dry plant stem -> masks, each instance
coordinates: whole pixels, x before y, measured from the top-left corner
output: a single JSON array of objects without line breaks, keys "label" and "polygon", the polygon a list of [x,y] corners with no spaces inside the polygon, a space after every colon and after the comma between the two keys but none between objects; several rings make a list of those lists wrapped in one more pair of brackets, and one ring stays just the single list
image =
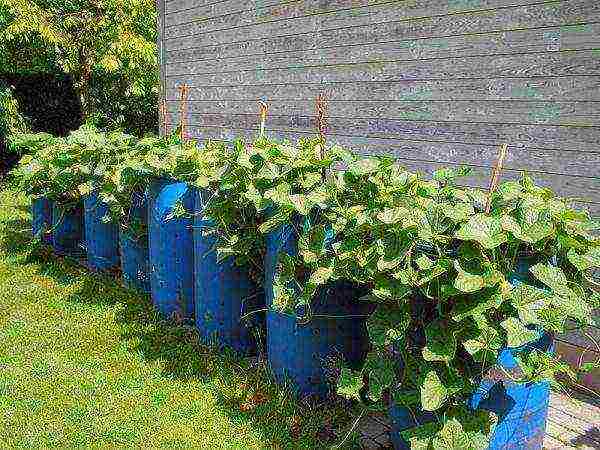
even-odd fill
[{"label": "dry plant stem", "polygon": [[161,117],[161,122],[163,125],[164,134],[169,136],[169,128],[167,110],[166,100],[164,99],[160,102],[159,108],[159,112]]},{"label": "dry plant stem", "polygon": [[186,141],[187,115],[187,106],[189,91],[190,87],[186,84],[179,87],[180,93],[180,104],[179,108],[180,120],[180,137],[182,142]]},{"label": "dry plant stem", "polygon": [[268,106],[265,102],[261,101],[259,101],[260,113],[259,111],[260,121],[260,128],[259,135],[262,139],[264,137],[265,131],[266,119],[268,111]]},{"label": "dry plant stem", "polygon": [[490,182],[487,199],[485,211],[486,214],[490,214],[491,210],[491,206],[492,196],[498,185],[505,160],[507,155],[508,149],[508,144],[504,143],[501,147],[499,152],[499,156],[496,165],[493,170]]},{"label": "dry plant stem", "polygon": [[321,159],[325,158],[324,157],[324,151],[326,140],[327,116],[327,100],[325,94],[319,93],[316,99],[316,123],[319,135],[321,146]]},{"label": "dry plant stem", "polygon": [[[320,159],[323,160],[325,156],[326,137],[327,121],[327,99],[324,93],[318,93],[316,100],[316,123],[318,131],[320,142]],[[324,181],[326,177],[326,172],[323,168],[322,175]]]},{"label": "dry plant stem", "polygon": [[357,427],[360,421],[363,417],[367,411],[365,407],[361,412],[346,434],[340,443],[330,448],[335,449],[339,449],[343,447],[343,446],[349,438],[352,433]]}]

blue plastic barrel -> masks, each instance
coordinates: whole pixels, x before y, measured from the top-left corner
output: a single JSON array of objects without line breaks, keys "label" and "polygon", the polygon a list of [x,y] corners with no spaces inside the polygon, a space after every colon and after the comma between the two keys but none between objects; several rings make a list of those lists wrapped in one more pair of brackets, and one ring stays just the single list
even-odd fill
[{"label": "blue plastic barrel", "polygon": [[[518,352],[538,350],[545,352],[554,352],[554,346],[552,336],[540,333],[541,338],[520,348],[504,348],[499,354],[496,366],[485,375],[477,389],[467,403],[470,408],[494,412],[498,417],[498,422],[490,441],[489,450],[528,449],[541,449],[545,433],[550,391],[549,382],[517,383],[508,375],[519,371],[515,356]],[[409,411],[407,408],[392,404],[389,410],[389,414],[392,424],[391,439],[395,449],[404,450],[410,449],[410,444],[401,437],[401,432],[434,420],[430,413],[423,411]],[[533,283],[529,270],[537,261],[527,258],[521,258],[517,260],[514,272],[507,278],[515,286],[522,282]]]},{"label": "blue plastic barrel", "polygon": [[292,227],[288,225],[280,228],[267,235],[267,250],[265,260],[265,292],[268,309],[267,316],[267,350],[269,363],[275,377],[280,382],[291,381],[292,386],[302,395],[325,396],[330,388],[328,381],[334,381],[328,370],[332,361],[342,358],[352,366],[357,366],[363,361],[368,349],[368,337],[366,329],[366,319],[370,311],[371,305],[360,304],[357,299],[365,293],[350,283],[342,282],[327,286],[319,291],[312,304],[312,319],[306,323],[299,322],[296,316],[281,313],[271,309],[273,298],[273,285],[279,252],[284,251],[291,255],[297,252],[297,239]]},{"label": "blue plastic barrel", "polygon": [[65,205],[57,202],[53,202],[52,207],[52,243],[56,253],[64,255],[75,255],[79,256],[81,252],[81,245],[83,238],[84,231],[83,218],[83,206],[81,203]]},{"label": "blue plastic barrel", "polygon": [[490,450],[522,448],[542,448],[545,433],[550,391],[549,382],[516,383],[507,374],[519,372],[518,364],[515,355],[517,351],[537,349],[546,352],[553,352],[553,340],[550,335],[544,334],[539,340],[520,349],[503,349],[499,355],[497,365],[503,367],[504,371],[494,368],[487,374],[469,401],[469,406],[474,409],[480,409],[494,412],[498,417],[498,421],[489,445]]},{"label": "blue plastic barrel", "polygon": [[[545,433],[550,390],[549,382],[515,383],[507,374],[514,373],[518,366],[514,355],[519,351],[536,348],[542,351],[553,351],[553,339],[548,335],[543,335],[539,340],[522,348],[508,348],[501,351],[497,361],[498,368],[493,368],[484,378],[476,391],[468,402],[468,406],[474,409],[480,409],[494,412],[498,417],[498,422],[490,441],[488,450],[529,449],[541,449]],[[431,413],[420,411],[410,411],[404,407],[392,405],[389,411],[392,426],[391,437],[394,448],[398,450],[409,450],[411,445],[401,437],[401,432],[422,424],[434,421]]]},{"label": "blue plastic barrel", "polygon": [[109,211],[108,205],[101,200],[97,191],[94,191],[84,198],[84,213],[85,235],[87,258],[88,267],[93,270],[106,270],[113,269],[119,266],[119,225],[113,221],[105,222],[104,218],[108,215]]},{"label": "blue plastic barrel", "polygon": [[51,245],[52,241],[50,232],[52,225],[52,202],[43,196],[32,200],[31,208],[32,218],[32,232],[33,236],[41,235],[42,241]]},{"label": "blue plastic barrel", "polygon": [[[119,234],[119,238],[121,254],[121,266],[124,283],[127,287],[146,293],[150,293],[149,253],[148,242],[148,233],[144,232],[137,236],[131,229],[121,226]],[[142,225],[147,225],[148,216],[147,209],[147,193],[140,193],[134,192],[132,204],[129,214],[129,222],[136,221],[140,221]]]},{"label": "blue plastic barrel", "polygon": [[[194,314],[194,303],[193,292],[194,280],[193,235],[194,190],[185,183],[164,179],[157,179],[149,186],[148,211],[150,278],[151,292],[153,301],[158,310],[166,317],[192,318]],[[186,212],[182,217],[177,213],[182,207]]]},{"label": "blue plastic barrel", "polygon": [[212,236],[203,236],[203,229],[210,223],[202,216],[207,191],[196,191],[196,214],[194,224],[195,309],[196,323],[201,337],[207,342],[214,343],[221,347],[228,347],[245,354],[255,353],[257,344],[255,334],[260,323],[259,317],[254,311],[264,308],[264,292],[250,277],[248,267],[236,266],[232,257],[218,263],[215,247],[216,238]]}]

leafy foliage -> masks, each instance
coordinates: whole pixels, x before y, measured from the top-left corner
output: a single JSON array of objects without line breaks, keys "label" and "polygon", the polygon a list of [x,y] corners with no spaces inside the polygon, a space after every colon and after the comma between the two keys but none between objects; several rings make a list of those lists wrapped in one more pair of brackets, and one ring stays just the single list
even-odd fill
[{"label": "leafy foliage", "polygon": [[28,127],[27,121],[19,111],[18,104],[13,95],[12,89],[8,86],[0,85],[0,139],[3,139],[17,133],[23,133],[27,131]]},{"label": "leafy foliage", "polygon": [[[489,413],[466,411],[466,402],[488,370],[495,366],[499,352],[506,347],[521,349],[539,338],[540,332],[561,333],[569,326],[584,327],[592,323],[592,311],[598,307],[598,294],[593,291],[589,271],[600,267],[599,223],[525,176],[519,182],[504,182],[492,196],[492,213],[484,215],[485,193],[475,189],[460,187],[455,181],[467,171],[447,169],[436,172],[430,180],[410,172],[389,157],[360,157],[338,146],[322,149],[320,140],[301,140],[295,145],[260,138],[251,144],[238,140],[231,149],[219,142],[181,142],[174,136],[136,140],[122,133],[104,134],[87,127],[24,158],[19,171],[29,193],[57,198],[82,195],[97,187],[117,218],[127,217],[132,191],[141,190],[152,177],[170,177],[184,181],[203,191],[203,233],[214,236],[219,259],[234,258],[237,264],[252,268],[257,281],[262,280],[265,235],[283,225],[291,226],[298,238],[298,255],[281,254],[274,289],[273,308],[289,312],[308,311],[318,288],[343,279],[365,287],[369,293],[356,301],[373,303],[375,309],[367,323],[372,348],[360,370],[341,369],[339,394],[380,406],[389,395],[401,405],[434,413],[437,421],[411,431],[407,436],[414,448],[485,448],[495,420]],[[528,351],[518,355],[523,375],[521,381],[555,380],[558,373],[577,378],[564,363],[544,353]]]},{"label": "leafy foliage", "polygon": [[[454,180],[465,172],[446,170],[435,173],[430,181],[402,169],[396,162],[384,157],[361,158],[350,156],[343,159],[347,170],[329,174],[326,180],[299,195],[282,183],[271,188],[272,194],[262,196],[274,203],[271,222],[264,232],[297,216],[310,220],[310,227],[297,227],[301,250],[297,258],[287,258],[276,282],[285,301],[273,302],[294,311],[289,302],[309,303],[318,285],[342,279],[364,284],[372,291],[361,299],[378,305],[368,324],[373,347],[360,373],[345,374],[339,393],[356,399],[366,387],[368,399],[378,401],[388,388],[417,409],[435,412],[441,423],[421,431],[421,438],[413,444],[418,448],[468,448],[463,419],[454,418],[450,412],[462,406],[477,386],[481,376],[495,364],[500,350],[506,347],[523,347],[538,339],[540,331],[565,332],[567,322],[581,328],[590,324],[595,296],[587,269],[598,268],[599,239],[592,233],[600,227],[583,212],[576,211],[550,191],[536,186],[528,177],[502,184],[492,199],[492,214],[481,213],[486,194],[476,190],[459,187]],[[569,373],[567,365],[536,352],[520,359],[525,380],[554,379],[557,373]],[[486,425],[477,430],[476,447],[484,448],[492,418],[487,418]],[[519,273],[522,261],[531,261],[529,273]],[[401,368],[394,367],[393,361],[401,361]],[[333,230],[327,238],[325,230]]]},{"label": "leafy foliage", "polygon": [[[30,70],[38,72],[46,68],[51,72],[63,71],[73,77],[76,89],[80,97],[85,121],[93,119],[101,125],[123,126],[128,110],[136,111],[135,104],[155,103],[158,83],[158,68],[156,46],[156,8],[154,3],[147,0],[111,0],[72,2],[58,2],[47,0],[7,0],[0,9],[0,52],[8,62],[16,61],[15,71],[19,73]],[[35,60],[33,69],[29,60],[32,55]]]}]

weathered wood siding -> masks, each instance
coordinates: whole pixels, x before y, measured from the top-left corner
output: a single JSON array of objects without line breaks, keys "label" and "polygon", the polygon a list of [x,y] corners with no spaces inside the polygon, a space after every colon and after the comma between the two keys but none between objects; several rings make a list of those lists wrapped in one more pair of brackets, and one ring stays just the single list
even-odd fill
[{"label": "weathered wood siding", "polygon": [[[596,0],[412,0],[385,1],[365,0],[159,0],[162,85],[173,123],[177,121],[177,85],[190,84],[189,121],[192,135],[230,140],[234,135],[253,136],[257,128],[257,99],[267,100],[270,105],[268,128],[270,135],[291,138],[314,134],[314,99],[320,91],[329,96],[330,139],[366,152],[395,154],[409,167],[427,172],[445,165],[464,164],[474,167],[474,175],[467,181],[474,185],[486,185],[501,142],[511,144],[505,177],[514,177],[526,169],[540,182],[567,196],[576,197],[596,215],[600,215],[600,2]],[[576,334],[566,339],[577,348],[589,348],[589,340]]]},{"label": "weathered wood siding", "polygon": [[314,97],[324,91],[330,100],[330,139],[366,152],[393,153],[409,167],[427,172],[447,164],[467,164],[475,169],[468,183],[485,186],[500,143],[510,142],[506,176],[511,178],[526,169],[538,180],[565,195],[577,197],[596,215],[600,211],[600,3],[594,0],[412,0],[382,1],[372,0],[159,0],[163,89],[173,122],[177,121],[177,86],[186,83],[192,86],[188,111],[192,135],[228,139],[235,135],[254,135],[257,122],[257,99],[267,100],[270,105],[268,128],[271,135],[292,138],[314,133]]}]

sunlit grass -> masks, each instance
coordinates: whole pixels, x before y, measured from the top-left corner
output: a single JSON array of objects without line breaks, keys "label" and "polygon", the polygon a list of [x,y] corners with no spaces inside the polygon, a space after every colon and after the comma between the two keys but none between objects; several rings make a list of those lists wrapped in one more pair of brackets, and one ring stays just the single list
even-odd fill
[{"label": "sunlit grass", "polygon": [[9,447],[139,446],[254,449],[259,448],[326,448],[336,442],[319,439],[330,434],[330,429],[346,422],[345,407],[299,406],[291,393],[272,384],[263,365],[227,352],[218,353],[199,344],[193,328],[179,327],[163,322],[154,312],[148,298],[126,290],[110,278],[88,273],[73,262],[54,258],[46,249],[30,250],[28,199],[5,185],[0,192],[0,443]]}]

